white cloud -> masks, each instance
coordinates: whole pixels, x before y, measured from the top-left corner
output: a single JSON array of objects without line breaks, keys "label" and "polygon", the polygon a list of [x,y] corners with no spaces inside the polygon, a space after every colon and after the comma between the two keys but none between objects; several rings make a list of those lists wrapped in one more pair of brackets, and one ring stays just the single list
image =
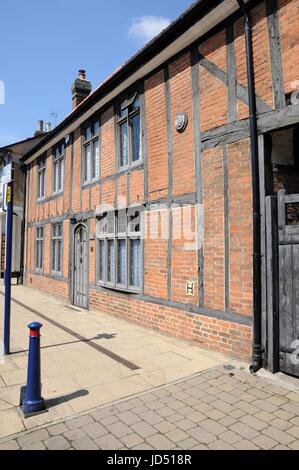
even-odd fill
[{"label": "white cloud", "polygon": [[150,16],[142,16],[133,19],[132,24],[129,30],[129,36],[133,38],[138,40],[140,43],[144,43],[149,42],[152,38],[158,34],[170,24],[170,19],[162,17]]}]

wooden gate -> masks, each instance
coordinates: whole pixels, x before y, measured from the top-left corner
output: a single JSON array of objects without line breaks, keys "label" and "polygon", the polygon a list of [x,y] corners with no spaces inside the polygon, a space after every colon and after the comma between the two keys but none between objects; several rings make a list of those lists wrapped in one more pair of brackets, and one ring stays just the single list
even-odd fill
[{"label": "wooden gate", "polygon": [[80,225],[75,229],[74,238],[74,274],[73,278],[74,282],[73,287],[73,303],[78,306],[85,308],[87,308],[88,304],[87,296],[88,286],[88,268],[87,270],[88,262],[87,257],[88,253],[87,246],[87,230],[84,225]]},{"label": "wooden gate", "polygon": [[279,278],[279,298],[278,302],[279,318],[279,354],[280,370],[299,377],[299,194],[287,195],[284,190],[278,192],[277,201],[278,223],[278,256]]}]

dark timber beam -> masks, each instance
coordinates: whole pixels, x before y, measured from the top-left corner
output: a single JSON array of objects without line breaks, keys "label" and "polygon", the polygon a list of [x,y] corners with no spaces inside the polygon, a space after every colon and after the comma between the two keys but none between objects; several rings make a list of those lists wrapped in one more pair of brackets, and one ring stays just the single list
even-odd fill
[{"label": "dark timber beam", "polygon": [[283,80],[283,74],[281,56],[280,35],[279,22],[277,10],[277,0],[267,0],[266,4],[267,6],[268,27],[269,35],[269,41],[271,61],[272,79],[272,84],[274,92],[275,110],[284,107],[286,103]]},{"label": "dark timber beam", "polygon": [[260,133],[264,133],[287,126],[291,126],[299,123],[299,104],[287,106],[279,110],[275,111],[259,116],[258,117],[258,129]]},{"label": "dark timber beam", "polygon": [[237,84],[236,61],[235,56],[234,33],[233,23],[227,28],[226,32],[227,54],[227,60],[228,82],[228,112],[229,122],[233,122],[237,120]]},{"label": "dark timber beam", "polygon": [[198,247],[197,251],[198,261],[198,300],[199,306],[203,306],[204,302],[204,261],[202,239],[202,223],[200,211],[202,207],[203,201],[202,165],[201,144],[201,138],[199,130],[200,128],[200,104],[199,81],[199,71],[198,52],[196,48],[191,51],[191,68],[192,90],[192,100],[193,122],[194,145],[195,159],[196,198],[196,211],[197,225]]},{"label": "dark timber beam", "polygon": [[202,149],[214,148],[216,146],[235,142],[243,139],[249,137],[249,119],[244,119],[246,120],[237,121],[233,123],[226,124],[215,128],[201,133],[201,139],[202,141],[201,145]]},{"label": "dark timber beam", "polygon": [[[227,73],[221,69],[215,64],[207,59],[199,52],[199,57],[200,65],[203,67],[212,75],[226,86],[228,86],[229,79]],[[237,98],[239,99],[247,105],[249,105],[248,88],[244,86],[237,82]],[[272,110],[272,108],[260,98],[256,95],[256,104],[258,113],[263,113],[268,112]]]}]

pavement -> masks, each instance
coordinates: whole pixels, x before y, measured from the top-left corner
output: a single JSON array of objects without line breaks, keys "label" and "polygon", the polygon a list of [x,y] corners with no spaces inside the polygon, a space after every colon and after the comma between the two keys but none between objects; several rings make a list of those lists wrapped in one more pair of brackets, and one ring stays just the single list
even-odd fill
[{"label": "pavement", "polygon": [[[257,375],[250,375],[247,365],[232,358],[196,347],[176,339],[166,337],[102,313],[89,312],[68,306],[62,302],[32,289],[20,286],[12,288],[12,353],[0,367],[0,449],[45,450],[99,449],[116,450],[151,450],[236,449],[240,450],[271,449],[299,450],[299,381],[279,374],[275,376],[263,371]],[[48,412],[31,418],[23,419],[18,406],[20,387],[26,379],[28,336],[27,323],[37,320],[42,321],[42,372],[43,394],[47,402]]]},{"label": "pavement", "polygon": [[138,394],[130,398],[117,401],[107,406],[99,407],[78,415],[0,440],[0,449],[45,450],[186,450],[299,450],[299,394],[283,386],[274,384],[258,376],[252,376],[247,372],[230,365],[225,365],[201,372],[191,377]]},{"label": "pavement", "polygon": [[[21,286],[12,286],[11,353],[0,366],[0,438],[85,411],[122,399],[181,379],[231,360],[227,356],[200,348],[174,338],[163,336],[155,332],[103,313],[89,311],[74,307],[32,288]],[[43,325],[41,332],[42,393],[47,403],[48,412],[25,420],[19,411],[20,387],[26,383],[28,354],[28,324],[33,321],[41,321]],[[3,288],[0,287],[0,308],[3,313]],[[4,331],[0,330],[1,339]]]}]

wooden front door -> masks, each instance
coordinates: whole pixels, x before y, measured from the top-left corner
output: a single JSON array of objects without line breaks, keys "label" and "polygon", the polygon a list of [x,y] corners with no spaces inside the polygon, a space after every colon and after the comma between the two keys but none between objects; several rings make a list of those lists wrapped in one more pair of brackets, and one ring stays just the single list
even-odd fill
[{"label": "wooden front door", "polygon": [[84,225],[80,225],[75,229],[74,238],[74,269],[73,278],[74,282],[73,287],[73,303],[79,307],[88,308],[88,262],[87,255],[88,257],[87,243],[87,230]]},{"label": "wooden front door", "polygon": [[280,370],[299,377],[299,194],[287,195],[283,189],[278,194],[278,253],[279,275],[279,342]]}]

